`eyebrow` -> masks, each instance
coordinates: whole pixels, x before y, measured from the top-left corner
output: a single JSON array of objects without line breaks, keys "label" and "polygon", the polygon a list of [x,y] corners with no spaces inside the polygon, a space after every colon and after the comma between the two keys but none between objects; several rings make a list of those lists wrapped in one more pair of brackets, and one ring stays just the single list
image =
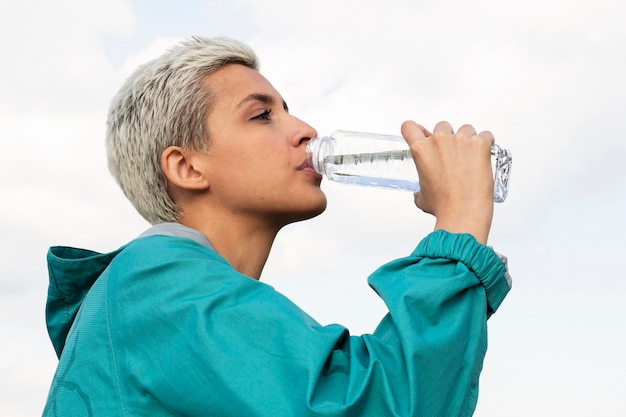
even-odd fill
[{"label": "eyebrow", "polygon": [[[275,101],[273,97],[269,95],[260,93],[252,93],[247,96],[238,103],[234,108],[239,108],[248,102],[253,101],[258,101],[269,106],[275,105]],[[284,100],[282,102],[283,108],[287,113],[289,110],[287,103]]]}]

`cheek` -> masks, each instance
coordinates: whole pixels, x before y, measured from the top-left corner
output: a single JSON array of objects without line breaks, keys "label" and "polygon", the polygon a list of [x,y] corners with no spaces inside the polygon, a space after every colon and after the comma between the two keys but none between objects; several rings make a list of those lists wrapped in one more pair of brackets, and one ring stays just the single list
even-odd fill
[{"label": "cheek", "polygon": [[251,193],[262,195],[277,189],[284,189],[292,178],[296,166],[289,158],[296,159],[289,151],[288,143],[282,143],[278,140],[264,140],[260,138],[255,139],[249,138],[251,140],[227,143],[213,149],[214,153],[212,157],[214,162],[211,167],[211,175],[215,186],[229,193],[236,193],[238,189],[244,189]]},{"label": "cheek", "polygon": [[213,170],[213,185],[232,197],[233,198],[238,194],[243,193],[248,195],[265,193],[272,182],[272,178],[274,170],[271,162],[267,156],[262,154],[247,153],[236,153],[222,161],[219,166],[215,166]]},{"label": "cheek", "polygon": [[254,151],[248,147],[222,146],[218,149],[215,149],[210,162],[213,176],[226,179],[230,177],[237,177],[243,175],[248,170],[252,168],[257,164],[257,159],[263,159],[255,155]]},{"label": "cheek", "polygon": [[279,144],[270,142],[265,144],[264,146],[258,146],[253,149],[249,149],[244,157],[246,162],[251,170],[264,174],[271,174],[279,176],[288,174],[290,163],[289,154],[285,147]]}]

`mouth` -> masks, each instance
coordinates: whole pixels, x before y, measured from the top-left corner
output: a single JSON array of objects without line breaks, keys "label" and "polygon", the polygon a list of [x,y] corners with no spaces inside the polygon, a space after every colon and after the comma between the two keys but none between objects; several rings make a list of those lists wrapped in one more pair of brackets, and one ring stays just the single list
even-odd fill
[{"label": "mouth", "polygon": [[305,159],[304,160],[297,168],[299,170],[314,170],[312,162],[312,159],[310,154],[307,154]]},{"label": "mouth", "polygon": [[298,170],[312,173],[321,178],[322,176],[314,169],[311,154],[307,154],[306,158],[304,160],[297,168]]}]

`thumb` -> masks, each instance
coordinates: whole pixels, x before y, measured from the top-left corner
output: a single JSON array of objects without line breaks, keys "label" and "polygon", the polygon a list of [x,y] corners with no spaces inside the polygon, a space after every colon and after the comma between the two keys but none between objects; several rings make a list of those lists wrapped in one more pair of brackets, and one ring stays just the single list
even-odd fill
[{"label": "thumb", "polygon": [[409,145],[417,140],[425,138],[433,134],[422,126],[418,124],[413,121],[409,120],[404,122],[401,127],[401,131],[402,135],[405,139]]}]

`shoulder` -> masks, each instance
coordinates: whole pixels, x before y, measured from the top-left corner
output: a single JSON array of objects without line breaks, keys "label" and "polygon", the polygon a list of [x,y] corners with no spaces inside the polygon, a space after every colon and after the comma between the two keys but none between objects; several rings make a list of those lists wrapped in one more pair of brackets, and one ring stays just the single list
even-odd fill
[{"label": "shoulder", "polygon": [[153,275],[167,275],[177,271],[181,272],[199,270],[205,271],[218,269],[223,272],[231,272],[236,273],[226,260],[213,250],[190,239],[178,237],[159,235],[137,238],[122,249],[111,264],[112,268],[120,268],[115,271],[123,275],[123,271]]},{"label": "shoulder", "polygon": [[163,303],[186,297],[234,293],[242,294],[246,292],[271,289],[268,285],[259,282],[236,271],[226,260],[213,250],[190,239],[170,236],[155,235],[137,239],[131,242],[122,249],[111,263],[106,271],[109,296],[116,303],[150,299]]}]

